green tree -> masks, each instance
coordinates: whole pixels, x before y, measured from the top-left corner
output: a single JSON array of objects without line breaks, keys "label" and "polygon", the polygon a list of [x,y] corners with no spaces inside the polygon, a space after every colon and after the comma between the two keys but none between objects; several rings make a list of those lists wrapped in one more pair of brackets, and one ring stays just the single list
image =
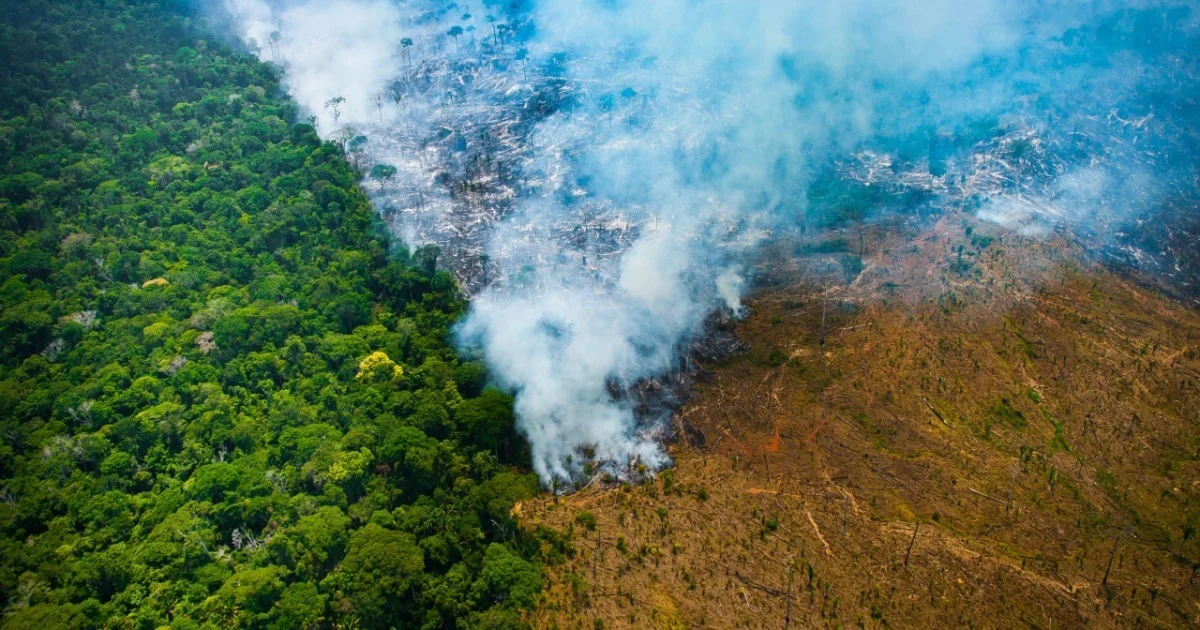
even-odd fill
[{"label": "green tree", "polygon": [[369,524],[351,538],[349,553],[336,574],[332,578],[346,595],[353,606],[353,614],[364,627],[386,627],[412,618],[413,604],[412,589],[420,579],[424,566],[423,554],[411,534],[385,529],[375,524]]},{"label": "green tree", "polygon": [[412,39],[408,37],[403,37],[405,38],[401,38],[400,43],[406,59],[406,64],[411,64],[411,58],[409,50],[413,45],[414,43]]},{"label": "green tree", "polygon": [[389,164],[377,164],[370,170],[370,176],[372,179],[385,181],[396,175],[397,171],[396,167]]},{"label": "green tree", "polygon": [[476,600],[490,600],[504,607],[515,608],[532,607],[541,589],[541,579],[537,568],[504,545],[492,542],[487,548],[480,576],[471,589]]}]

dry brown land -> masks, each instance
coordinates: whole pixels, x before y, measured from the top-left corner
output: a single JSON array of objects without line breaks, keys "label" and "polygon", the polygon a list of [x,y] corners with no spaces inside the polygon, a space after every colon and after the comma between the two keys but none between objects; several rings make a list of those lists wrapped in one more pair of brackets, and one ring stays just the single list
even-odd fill
[{"label": "dry brown land", "polygon": [[564,628],[815,627],[1179,627],[1200,625],[1200,322],[1200,313],[1086,261],[1078,246],[1060,237],[1028,239],[953,215],[917,235],[895,228],[843,235],[850,253],[795,253],[797,242],[778,246],[749,316],[735,330],[751,349],[705,369],[679,421],[681,439],[670,447],[676,466],[643,485],[594,484],[568,497],[548,496],[517,507],[528,531],[543,527],[563,534],[566,552],[544,543],[549,591],[530,620],[535,626]]}]

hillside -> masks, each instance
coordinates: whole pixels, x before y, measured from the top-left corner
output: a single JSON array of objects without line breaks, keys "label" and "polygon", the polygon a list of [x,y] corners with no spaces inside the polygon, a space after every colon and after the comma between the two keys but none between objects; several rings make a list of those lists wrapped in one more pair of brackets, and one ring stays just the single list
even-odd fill
[{"label": "hillside", "polygon": [[543,627],[787,627],[844,627],[1187,627],[1199,619],[1200,495],[1200,314],[1091,263],[1077,244],[1060,237],[1033,241],[956,214],[927,229],[882,228],[864,234],[861,275],[858,270],[859,234],[818,244],[777,246],[737,334],[750,349],[703,371],[670,452],[676,465],[645,486],[594,484],[579,494],[524,503],[519,510],[526,523],[565,532],[571,552],[545,551],[552,560],[547,596],[532,621]]}]

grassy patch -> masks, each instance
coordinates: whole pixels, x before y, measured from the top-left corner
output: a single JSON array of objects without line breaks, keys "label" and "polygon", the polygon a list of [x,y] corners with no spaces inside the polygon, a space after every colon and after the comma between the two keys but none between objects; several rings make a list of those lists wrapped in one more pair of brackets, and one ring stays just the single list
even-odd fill
[{"label": "grassy patch", "polygon": [[1043,410],[1043,413],[1054,427],[1054,436],[1050,444],[1051,451],[1060,450],[1068,453],[1072,452],[1071,448],[1065,438],[1064,426],[1062,422],[1053,416]]},{"label": "grassy patch", "polygon": [[575,522],[586,528],[588,530],[595,530],[597,521],[594,514],[587,511],[582,511],[576,515]]},{"label": "grassy patch", "polygon": [[871,445],[875,448],[882,451],[886,451],[890,450],[885,431],[871,421],[867,415],[862,413],[856,413],[852,417],[869,437]]},{"label": "grassy patch", "polygon": [[1022,412],[1012,406],[1008,398],[1001,398],[1000,402],[989,408],[989,413],[993,416],[1007,423],[1014,428],[1019,429],[1025,428],[1029,423]]}]

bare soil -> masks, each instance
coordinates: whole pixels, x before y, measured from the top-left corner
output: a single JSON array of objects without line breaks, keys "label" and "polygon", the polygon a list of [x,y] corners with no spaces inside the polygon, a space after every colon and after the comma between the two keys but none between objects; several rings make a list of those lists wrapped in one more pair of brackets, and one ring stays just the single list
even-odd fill
[{"label": "bare soil", "polygon": [[1193,627],[1200,623],[1200,320],[1200,313],[1095,265],[1078,244],[1060,236],[1025,238],[954,214],[916,233],[894,224],[807,243],[779,243],[758,270],[761,290],[735,332],[751,349],[703,370],[690,403],[677,418],[680,440],[670,447],[675,466],[641,485],[596,482],[569,496],[546,495],[516,508],[528,531],[558,532],[564,545],[544,544],[549,589],[530,621],[534,626],[566,628],[813,627]]}]

